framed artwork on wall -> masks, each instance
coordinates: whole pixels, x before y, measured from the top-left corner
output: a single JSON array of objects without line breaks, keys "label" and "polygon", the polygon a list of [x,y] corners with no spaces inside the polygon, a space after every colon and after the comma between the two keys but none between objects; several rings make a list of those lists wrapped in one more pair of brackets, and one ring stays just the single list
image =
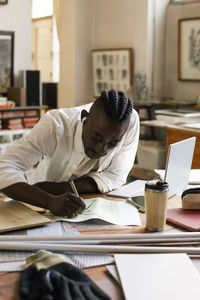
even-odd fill
[{"label": "framed artwork on wall", "polygon": [[185,19],[180,19],[178,24],[179,28],[179,54],[178,79],[188,81],[200,81],[200,17],[195,18]]},{"label": "framed artwork on wall", "polygon": [[14,32],[6,31],[0,31],[0,94],[5,95],[7,92],[8,87],[14,86],[13,85],[13,72],[14,52]]},{"label": "framed artwork on wall", "polygon": [[95,97],[99,96],[103,90],[108,89],[116,89],[124,92],[128,91],[132,84],[133,72],[133,50],[130,48],[123,48],[119,49],[92,49],[92,57],[93,79],[93,93]]},{"label": "framed artwork on wall", "polygon": [[8,4],[8,0],[0,0],[0,5],[3,4]]}]

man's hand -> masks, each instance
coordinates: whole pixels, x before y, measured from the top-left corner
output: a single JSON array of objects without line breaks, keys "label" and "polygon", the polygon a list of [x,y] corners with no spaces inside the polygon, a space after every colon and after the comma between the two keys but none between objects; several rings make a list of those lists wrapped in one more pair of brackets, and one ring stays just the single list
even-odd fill
[{"label": "man's hand", "polygon": [[52,197],[52,199],[48,204],[48,208],[53,214],[62,216],[66,216],[70,218],[75,217],[77,214],[82,212],[86,207],[86,206],[82,198],[72,193],[68,192],[64,193],[64,194]]}]

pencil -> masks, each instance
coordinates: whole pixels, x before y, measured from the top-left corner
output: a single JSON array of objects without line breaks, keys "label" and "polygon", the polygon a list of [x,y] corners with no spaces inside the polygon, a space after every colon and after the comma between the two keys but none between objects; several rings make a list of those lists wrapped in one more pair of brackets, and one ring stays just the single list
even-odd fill
[{"label": "pencil", "polygon": [[70,180],[70,184],[72,189],[75,195],[76,194],[78,197],[79,195],[75,185],[73,180]]}]

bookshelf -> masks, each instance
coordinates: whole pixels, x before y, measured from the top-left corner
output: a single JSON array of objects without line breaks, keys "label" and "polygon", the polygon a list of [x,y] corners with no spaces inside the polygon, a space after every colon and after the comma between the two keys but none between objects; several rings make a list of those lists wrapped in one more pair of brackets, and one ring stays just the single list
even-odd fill
[{"label": "bookshelf", "polygon": [[9,130],[16,129],[31,128],[37,123],[44,113],[48,110],[48,106],[26,106],[24,107],[4,108],[0,108],[0,130],[11,129]]},{"label": "bookshelf", "polygon": [[48,106],[27,106],[25,107],[4,108],[0,108],[0,122],[1,126],[0,133],[0,154],[3,154],[6,150],[9,145],[15,141],[19,139],[24,135],[28,133],[31,129],[39,120],[42,116],[48,109]]}]

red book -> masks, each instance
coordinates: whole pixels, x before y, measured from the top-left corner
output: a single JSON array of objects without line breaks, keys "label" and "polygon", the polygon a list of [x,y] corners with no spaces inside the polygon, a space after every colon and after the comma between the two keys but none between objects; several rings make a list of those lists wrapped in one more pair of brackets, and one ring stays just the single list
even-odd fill
[{"label": "red book", "polygon": [[172,223],[189,230],[192,231],[200,231],[200,211],[196,210],[188,210],[180,208],[177,208],[173,209],[168,209],[167,212],[167,221]]},{"label": "red book", "polygon": [[0,108],[10,108],[11,105],[9,103],[7,104],[0,104]]}]

